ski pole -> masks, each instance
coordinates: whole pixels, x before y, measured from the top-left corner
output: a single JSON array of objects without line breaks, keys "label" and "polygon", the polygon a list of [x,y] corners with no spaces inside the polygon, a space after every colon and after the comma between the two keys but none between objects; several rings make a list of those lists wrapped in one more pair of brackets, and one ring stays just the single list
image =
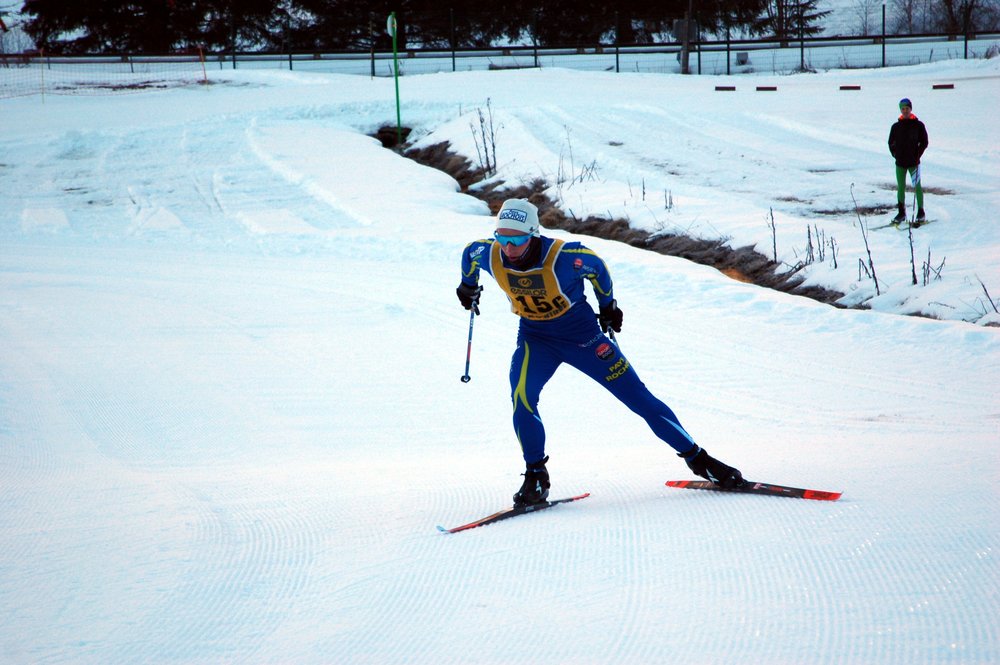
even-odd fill
[{"label": "ski pole", "polygon": [[469,375],[469,371],[471,356],[472,341],[474,321],[476,314],[476,308],[472,307],[470,310],[470,317],[468,337],[467,355],[465,367],[465,372],[461,378],[462,383],[467,383],[471,380],[471,376]]}]

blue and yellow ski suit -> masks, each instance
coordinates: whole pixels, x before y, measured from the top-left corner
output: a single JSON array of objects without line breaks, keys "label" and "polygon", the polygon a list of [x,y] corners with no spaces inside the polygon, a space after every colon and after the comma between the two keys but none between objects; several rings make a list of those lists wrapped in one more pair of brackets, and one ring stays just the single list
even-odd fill
[{"label": "blue and yellow ski suit", "polygon": [[533,266],[515,268],[503,254],[499,243],[491,239],[474,241],[465,247],[462,257],[462,282],[473,287],[478,284],[480,269],[488,272],[507,295],[513,312],[521,317],[516,349],[511,360],[510,380],[514,427],[526,464],[535,463],[545,457],[545,433],[538,406],[541,389],[563,362],[571,365],[604,386],[631,410],[646,420],[654,433],[678,452],[686,453],[696,445],[672,410],[649,391],[616,345],[602,333],[595,314],[584,294],[584,281],[590,282],[601,308],[614,300],[612,281],[606,265],[594,252],[578,242],[568,242],[542,236],[540,257]]}]

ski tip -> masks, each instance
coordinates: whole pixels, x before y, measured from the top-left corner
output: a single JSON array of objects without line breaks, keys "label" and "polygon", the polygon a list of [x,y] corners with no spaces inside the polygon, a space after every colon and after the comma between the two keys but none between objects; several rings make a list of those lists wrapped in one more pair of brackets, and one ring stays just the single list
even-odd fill
[{"label": "ski tip", "polygon": [[814,490],[806,490],[803,495],[803,498],[817,500],[834,501],[838,500],[842,494],[841,492],[833,492]]},{"label": "ski tip", "polygon": [[686,480],[670,480],[666,482],[666,486],[684,488],[693,481]]},{"label": "ski tip", "polygon": [[452,532],[448,529],[440,525],[435,526],[439,532],[444,533],[449,533]]}]

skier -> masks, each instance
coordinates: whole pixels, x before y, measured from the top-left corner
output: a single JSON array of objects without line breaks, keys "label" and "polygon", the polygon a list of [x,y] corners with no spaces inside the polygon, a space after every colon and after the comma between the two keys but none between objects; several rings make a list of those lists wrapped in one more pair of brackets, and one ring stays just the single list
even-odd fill
[{"label": "skier", "polygon": [[[497,216],[494,238],[470,242],[462,253],[462,279],[456,291],[462,306],[477,313],[482,288],[478,283],[480,269],[489,273],[508,297],[513,312],[520,317],[519,333],[510,368],[510,381],[514,431],[520,443],[526,467],[523,484],[514,496],[515,506],[546,502],[550,485],[545,448],[545,433],[538,407],[540,392],[562,362],[573,366],[602,385],[648,423],[653,433],[677,451],[694,473],[728,489],[744,484],[740,471],[713,458],[696,444],[672,410],[649,391],[607,332],[621,330],[623,314],[614,297],[611,277],[604,262],[591,250],[580,243],[540,236],[537,207],[525,199],[505,200]],[[584,281],[591,283],[601,312],[596,317],[584,294]]]},{"label": "skier", "polygon": [[899,101],[900,117],[892,126],[889,134],[888,143],[890,152],[895,159],[896,171],[898,212],[891,222],[897,225],[906,219],[905,198],[905,181],[907,171],[913,179],[917,208],[916,222],[923,222],[926,218],[923,206],[923,193],[920,174],[920,158],[928,146],[928,137],[925,126],[912,112],[912,103],[907,97]]}]

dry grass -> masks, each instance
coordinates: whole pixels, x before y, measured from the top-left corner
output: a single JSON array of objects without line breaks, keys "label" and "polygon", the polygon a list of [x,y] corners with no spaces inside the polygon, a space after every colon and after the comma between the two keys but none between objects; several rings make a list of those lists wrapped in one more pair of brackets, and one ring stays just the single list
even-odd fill
[{"label": "dry grass", "polygon": [[[707,240],[678,235],[653,235],[645,231],[632,228],[626,220],[595,217],[581,219],[568,216],[543,194],[548,185],[540,179],[528,185],[506,187],[501,182],[483,188],[469,189],[482,179],[483,173],[468,160],[452,152],[448,144],[443,143],[420,149],[403,147],[402,154],[409,158],[447,173],[457,180],[462,191],[485,201],[495,215],[505,199],[524,198],[538,206],[541,225],[546,228],[568,230],[574,233],[614,240],[662,254],[684,258],[697,263],[714,267],[733,279],[805,297],[836,306],[844,294],[819,287],[804,287],[795,272],[777,272],[782,266],[749,247],[733,248],[721,240]],[[386,147],[395,148],[396,131],[393,127],[381,129],[377,136]]]}]

